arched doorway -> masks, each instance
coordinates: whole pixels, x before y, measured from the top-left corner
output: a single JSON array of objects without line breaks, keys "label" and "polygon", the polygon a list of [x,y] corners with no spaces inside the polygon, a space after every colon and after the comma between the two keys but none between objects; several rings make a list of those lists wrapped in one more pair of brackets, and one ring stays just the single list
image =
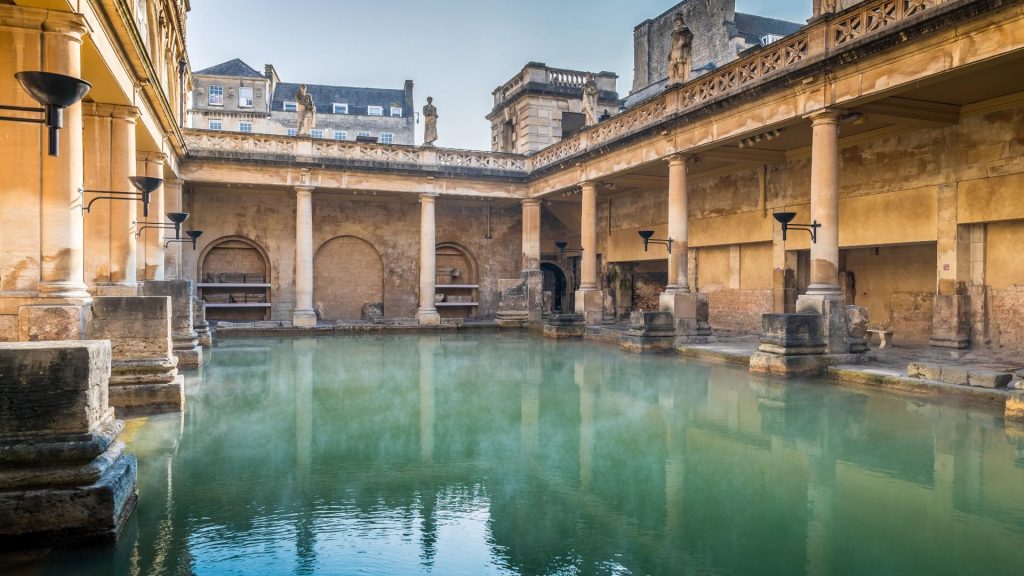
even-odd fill
[{"label": "arched doorway", "polygon": [[317,250],[314,260],[314,306],[321,319],[329,321],[350,321],[362,319],[363,304],[377,303],[382,305],[384,297],[383,266],[378,251],[368,242],[355,236],[340,236],[327,241]]},{"label": "arched doorway", "polygon": [[565,312],[562,305],[566,287],[566,278],[564,273],[557,265],[546,262],[541,264],[541,270],[543,274],[543,286],[542,290],[545,296],[550,295],[550,300],[545,302],[543,309],[544,313],[559,314]]}]

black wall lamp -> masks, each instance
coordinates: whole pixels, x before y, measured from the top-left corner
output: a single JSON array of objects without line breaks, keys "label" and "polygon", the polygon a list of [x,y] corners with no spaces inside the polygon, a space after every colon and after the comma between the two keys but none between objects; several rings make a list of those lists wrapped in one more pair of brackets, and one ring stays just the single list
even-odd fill
[{"label": "black wall lamp", "polygon": [[168,223],[162,223],[154,222],[136,221],[136,224],[143,224],[136,232],[136,238],[140,237],[141,233],[148,228],[169,230],[171,229],[175,230],[175,240],[181,239],[181,224],[189,218],[189,213],[170,212],[166,214],[167,218],[172,222]]},{"label": "black wall lamp", "polygon": [[672,246],[674,241],[672,238],[664,239],[654,239],[653,236],[655,232],[650,230],[638,231],[638,233],[644,241],[644,251],[647,252],[649,244],[662,244],[667,246],[667,250],[670,255],[672,252]]},{"label": "black wall lamp", "polygon": [[23,71],[15,74],[16,78],[27,93],[45,108],[40,108],[4,105],[0,105],[0,110],[8,110],[22,112],[43,113],[43,118],[28,118],[0,116],[0,120],[44,124],[48,129],[48,152],[50,156],[59,156],[59,131],[63,126],[63,115],[64,109],[80,101],[91,88],[91,84],[83,80],[62,74],[38,71]]},{"label": "black wall lamp", "polygon": [[189,238],[183,239],[179,238],[166,240],[164,244],[165,249],[171,243],[187,243],[191,242],[193,250],[197,249],[196,248],[196,244],[197,240],[204,232],[200,230],[189,230],[185,232]]},{"label": "black wall lamp", "polygon": [[559,250],[559,258],[564,259],[566,253],[578,254],[582,255],[583,251],[583,248],[575,249],[571,249],[567,248],[569,242],[562,241],[558,241],[554,244]]},{"label": "black wall lamp", "polygon": [[95,190],[84,190],[85,193],[92,193],[107,194],[107,196],[101,196],[93,198],[89,201],[84,210],[88,214],[94,201],[105,199],[112,200],[125,200],[132,201],[141,200],[143,203],[143,216],[148,218],[151,193],[160,187],[163,183],[163,179],[154,177],[134,176],[128,179],[138,192],[101,191]]},{"label": "black wall lamp", "polygon": [[796,212],[777,212],[772,215],[782,225],[783,241],[785,242],[787,238],[787,233],[789,229],[807,230],[811,236],[812,243],[816,243],[816,236],[817,230],[822,225],[815,220],[812,224],[794,224],[790,222],[796,217]]}]

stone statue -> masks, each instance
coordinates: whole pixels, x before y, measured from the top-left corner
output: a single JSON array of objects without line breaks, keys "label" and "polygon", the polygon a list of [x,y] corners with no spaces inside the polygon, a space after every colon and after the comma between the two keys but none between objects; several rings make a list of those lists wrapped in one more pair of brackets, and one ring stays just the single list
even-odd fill
[{"label": "stone statue", "polygon": [[592,73],[587,73],[585,82],[583,86],[583,109],[586,119],[586,125],[589,126],[598,123],[598,96],[599,92],[595,78]]},{"label": "stone statue", "polygon": [[422,112],[424,120],[424,131],[423,146],[433,146],[438,137],[437,134],[437,123],[438,115],[436,107],[432,104],[433,98],[428,96],[427,99],[427,104],[423,106]]},{"label": "stone statue", "polygon": [[692,64],[692,48],[693,34],[685,24],[682,14],[676,14],[673,20],[672,41],[669,59],[669,85],[684,83],[690,79]]},{"label": "stone statue", "polygon": [[836,12],[838,9],[838,0],[821,0],[821,7],[820,14],[827,14]]},{"label": "stone statue", "polygon": [[315,127],[315,122],[316,108],[312,96],[308,93],[306,85],[302,84],[295,96],[297,104],[297,108],[296,112],[297,116],[297,135],[308,133]]}]

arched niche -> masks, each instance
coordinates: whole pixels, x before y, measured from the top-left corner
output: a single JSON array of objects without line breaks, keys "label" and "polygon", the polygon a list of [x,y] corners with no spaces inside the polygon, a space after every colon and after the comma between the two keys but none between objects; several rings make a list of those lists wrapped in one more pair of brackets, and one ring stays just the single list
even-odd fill
[{"label": "arched niche", "polygon": [[453,242],[443,242],[436,245],[435,261],[436,269],[436,306],[442,318],[463,318],[479,316],[479,275],[477,261],[470,251],[463,246]]},{"label": "arched niche", "polygon": [[314,258],[314,283],[313,296],[314,306],[321,319],[329,321],[353,321],[363,319],[363,305],[368,304],[383,306],[384,296],[384,267],[379,253],[370,242],[356,236],[345,235],[332,238],[319,247]]},{"label": "arched niche", "polygon": [[263,320],[268,318],[272,304],[271,293],[271,269],[269,257],[263,247],[251,239],[240,236],[226,236],[211,242],[200,254],[198,261],[198,274],[197,293],[206,303],[208,320],[244,321]]}]

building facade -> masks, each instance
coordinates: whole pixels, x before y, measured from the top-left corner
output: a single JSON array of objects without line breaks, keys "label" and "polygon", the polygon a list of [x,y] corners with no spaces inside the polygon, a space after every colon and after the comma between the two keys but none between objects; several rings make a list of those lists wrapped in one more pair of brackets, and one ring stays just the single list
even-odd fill
[{"label": "building facade", "polygon": [[[262,134],[297,135],[298,84],[281,82],[274,66],[267,64],[262,74],[237,58],[194,73],[195,87],[189,112],[192,126],[199,129],[223,130]],[[402,89],[365,88],[308,84],[307,89],[316,106],[315,124],[310,132],[311,137],[353,142],[356,138],[373,139],[383,144],[414,145],[415,118],[412,80],[407,80]]]}]

